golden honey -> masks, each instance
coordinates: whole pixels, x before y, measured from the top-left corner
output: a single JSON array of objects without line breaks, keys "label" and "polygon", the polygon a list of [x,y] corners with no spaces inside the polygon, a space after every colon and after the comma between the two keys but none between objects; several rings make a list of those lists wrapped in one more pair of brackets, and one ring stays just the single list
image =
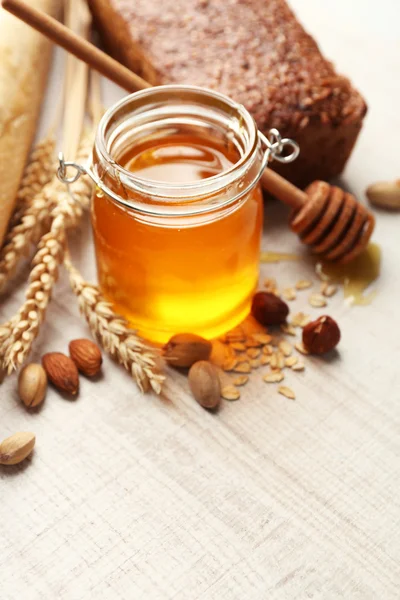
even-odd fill
[{"label": "golden honey", "polygon": [[372,291],[367,291],[370,285],[379,277],[381,264],[381,249],[377,244],[370,242],[364,252],[358,256],[349,263],[344,265],[331,263],[317,263],[317,271],[331,280],[342,284],[345,299],[352,305],[369,305],[376,296],[376,290]]},{"label": "golden honey", "polygon": [[[164,342],[177,332],[192,332],[211,338],[231,329],[248,314],[252,295],[257,283],[262,217],[262,197],[257,176],[262,155],[255,142],[253,161],[246,169],[245,152],[223,128],[216,130],[214,121],[206,127],[181,126],[178,113],[174,127],[159,128],[122,146],[116,154],[118,176],[110,175],[108,164],[98,169],[102,179],[92,202],[92,218],[100,288],[117,310],[126,317],[142,336],[156,342]],[[94,165],[101,166],[101,155],[94,153]],[[198,116],[196,107],[190,118],[191,123]]]}]

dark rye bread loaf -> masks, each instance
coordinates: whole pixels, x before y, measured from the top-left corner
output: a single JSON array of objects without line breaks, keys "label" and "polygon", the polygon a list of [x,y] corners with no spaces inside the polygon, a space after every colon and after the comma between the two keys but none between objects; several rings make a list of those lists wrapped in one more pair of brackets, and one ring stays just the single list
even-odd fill
[{"label": "dark rye bread loaf", "polygon": [[304,185],[314,179],[330,179],[342,171],[358,136],[366,110],[366,103],[347,78],[337,74],[331,63],[322,56],[316,43],[304,30],[284,0],[89,0],[95,19],[108,47],[115,57],[153,84],[177,83],[190,84],[216,89],[246,106],[254,117],[261,131],[266,132],[272,127],[278,128],[282,134],[296,139],[301,147],[300,157],[290,165],[273,165],[284,175],[299,185]]}]

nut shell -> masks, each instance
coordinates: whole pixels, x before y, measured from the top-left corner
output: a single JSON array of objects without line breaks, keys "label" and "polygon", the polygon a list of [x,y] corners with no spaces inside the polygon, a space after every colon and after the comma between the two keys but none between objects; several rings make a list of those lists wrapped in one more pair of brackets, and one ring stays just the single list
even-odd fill
[{"label": "nut shell", "polygon": [[211,342],[195,334],[187,333],[181,333],[173,336],[163,348],[163,356],[172,366],[181,367],[190,367],[198,361],[207,360],[210,356],[212,348]]},{"label": "nut shell", "polygon": [[100,371],[102,363],[102,356],[99,348],[93,341],[83,338],[81,339],[72,340],[69,344],[69,350],[70,356],[80,372],[89,377],[93,377]]},{"label": "nut shell", "polygon": [[270,292],[257,292],[253,297],[251,309],[251,313],[256,320],[264,326],[273,325],[278,325],[284,323],[289,313],[289,308],[287,304],[277,296]]},{"label": "nut shell", "polygon": [[318,319],[307,324],[303,329],[302,337],[304,346],[309,353],[314,354],[323,354],[334,349],[339,342],[341,337],[340,329],[335,320],[329,316],[325,315],[318,318]]},{"label": "nut shell", "polygon": [[369,201],[376,206],[391,210],[400,210],[400,180],[390,182],[379,182],[372,184],[367,188],[366,193]]},{"label": "nut shell", "polygon": [[56,352],[46,353],[42,358],[42,364],[49,379],[57,389],[69,393],[73,395],[77,394],[79,387],[79,376],[77,367],[71,358],[62,353]]},{"label": "nut shell", "polygon": [[207,361],[198,361],[190,368],[188,376],[190,388],[195,399],[203,407],[209,409],[216,409],[220,402],[221,390],[220,381],[217,369],[213,364]]},{"label": "nut shell", "polygon": [[0,464],[5,465],[13,465],[18,464],[28,457],[35,445],[35,435],[30,432],[18,432],[4,440],[0,445]]},{"label": "nut shell", "polygon": [[25,366],[20,372],[18,382],[18,392],[21,400],[27,407],[32,408],[37,406],[43,402],[47,388],[47,376],[43,367],[40,364],[32,363]]}]

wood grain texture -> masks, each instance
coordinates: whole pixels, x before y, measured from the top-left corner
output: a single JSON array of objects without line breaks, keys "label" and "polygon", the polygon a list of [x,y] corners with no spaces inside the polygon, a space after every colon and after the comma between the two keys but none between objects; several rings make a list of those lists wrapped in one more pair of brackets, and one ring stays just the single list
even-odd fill
[{"label": "wood grain texture", "polygon": [[[30,414],[18,402],[15,376],[0,386],[0,438],[19,430],[33,430],[38,437],[33,459],[18,467],[0,468],[0,600],[88,600],[309,600],[394,600],[399,598],[400,437],[399,314],[400,280],[398,276],[400,216],[379,212],[375,239],[382,245],[383,267],[375,302],[369,307],[349,308],[337,294],[330,302],[329,311],[341,324],[343,337],[337,357],[329,362],[314,358],[304,373],[291,374],[285,382],[296,390],[297,400],[290,402],[261,381],[263,369],[243,391],[240,402],[225,402],[217,415],[207,413],[189,396],[186,378],[176,373],[169,378],[163,398],[141,396],[126,373],[105,358],[104,377],[94,382],[82,378],[78,400],[65,400],[50,388],[42,410]],[[347,72],[369,100],[370,110],[363,133],[342,181],[361,199],[366,185],[376,180],[399,177],[396,133],[400,130],[398,74],[400,70],[398,35],[399,7],[389,0],[381,0],[379,15],[359,0],[353,3],[359,19],[345,20],[348,4],[343,0],[322,5],[316,0],[292,0],[292,4],[312,33],[316,34],[326,54],[335,58],[340,70]],[[50,350],[66,351],[69,339],[88,335],[64,276],[60,279],[33,359]],[[300,252],[298,241],[287,229],[285,209],[270,201],[263,249]],[[312,274],[311,264],[306,261],[262,266],[262,277],[276,276],[282,288]],[[88,278],[95,278],[93,255],[88,248],[90,233],[88,224],[73,239],[74,257]],[[0,302],[1,321],[14,312],[23,297],[23,272],[15,295]],[[294,307],[319,315],[321,310],[307,308],[308,291],[299,292]],[[107,105],[118,97],[119,91],[109,84],[105,86]],[[385,152],[378,144],[383,129],[387,134]],[[50,93],[58,88],[56,71]]]}]

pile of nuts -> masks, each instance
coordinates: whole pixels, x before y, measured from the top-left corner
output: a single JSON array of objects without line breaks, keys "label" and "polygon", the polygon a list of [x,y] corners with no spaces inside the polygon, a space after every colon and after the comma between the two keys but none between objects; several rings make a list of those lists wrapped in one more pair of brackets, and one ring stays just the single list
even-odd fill
[{"label": "pile of nuts", "polygon": [[[340,340],[340,331],[338,325],[331,317],[324,315],[313,321],[303,313],[294,314],[288,323],[289,307],[276,293],[276,289],[269,280],[266,286],[269,291],[260,291],[255,294],[252,301],[251,315],[240,325],[220,338],[211,342],[195,334],[185,333],[174,335],[163,348],[163,357],[170,366],[189,369],[188,374],[189,386],[194,397],[201,406],[208,409],[215,409],[219,406],[221,398],[228,400],[237,400],[241,397],[239,388],[247,383],[252,372],[262,366],[269,366],[269,371],[262,377],[265,383],[281,383],[284,378],[284,369],[289,368],[293,371],[303,371],[305,366],[301,358],[293,354],[294,349],[302,355],[313,354],[323,354],[334,349]],[[293,345],[286,339],[281,339],[282,334],[296,336],[296,328],[302,328],[302,341]],[[284,385],[280,385],[277,392],[290,399],[295,400],[295,391]],[[296,283],[296,289],[306,289],[311,286],[305,281]],[[279,328],[279,334],[269,334],[268,327]],[[328,288],[328,295],[332,295],[332,290]]]},{"label": "pile of nuts", "polygon": [[70,357],[60,352],[51,352],[42,356],[42,365],[35,363],[30,363],[21,370],[18,382],[18,389],[20,398],[27,408],[34,408],[41,404],[45,397],[48,379],[60,391],[73,395],[77,395],[79,388],[79,372],[88,377],[93,377],[101,370],[102,357],[99,347],[89,339],[82,338],[71,341],[69,345]]},{"label": "pile of nuts", "polygon": [[[102,357],[99,347],[91,340],[82,338],[71,341],[69,345],[69,356],[59,352],[52,352],[45,354],[42,358],[42,365],[35,363],[28,364],[21,370],[18,381],[18,390],[21,401],[28,408],[36,408],[44,401],[47,389],[48,380],[60,391],[67,394],[76,395],[79,389],[79,372],[88,377],[93,377],[99,373],[102,363]],[[17,465],[31,454],[35,444],[35,435],[30,432],[18,432],[3,441],[0,445],[0,465]]]},{"label": "pile of nuts", "polygon": [[[240,398],[240,387],[247,383],[251,374],[260,367],[265,366],[270,370],[262,376],[263,382],[270,384],[281,384],[284,379],[284,369],[301,372],[306,367],[300,356],[294,354],[294,349],[302,355],[313,354],[323,354],[335,348],[340,339],[340,331],[337,324],[330,316],[324,315],[313,321],[309,316],[300,312],[289,316],[289,307],[279,294],[274,280],[269,279],[264,282],[265,291],[257,292],[253,297],[250,315],[244,322],[218,339],[210,341],[191,333],[175,334],[164,347],[162,353],[169,366],[188,369],[188,381],[193,396],[202,407],[212,410],[219,406],[221,399],[234,401]],[[89,339],[76,339],[69,343],[69,356],[60,352],[49,352],[42,357],[42,365],[33,362],[24,367],[20,373],[18,383],[19,397],[26,407],[34,408],[43,403],[49,381],[61,392],[75,396],[79,389],[79,373],[89,377],[97,375],[101,369],[102,357],[99,347]],[[29,456],[35,446],[35,435],[30,432],[19,432],[4,440],[0,445],[0,465],[16,465]],[[309,296],[309,303],[317,308],[326,306],[326,300],[336,292],[336,286],[322,281],[320,293],[314,293]],[[281,295],[288,301],[295,300],[298,291],[310,288],[312,283],[307,280],[299,280],[293,288],[285,288]],[[277,392],[290,399],[295,400],[295,393],[290,387],[279,385]],[[302,328],[302,340],[293,345],[283,336],[296,336],[297,328]],[[270,326],[279,330],[273,334],[269,332]]]}]

